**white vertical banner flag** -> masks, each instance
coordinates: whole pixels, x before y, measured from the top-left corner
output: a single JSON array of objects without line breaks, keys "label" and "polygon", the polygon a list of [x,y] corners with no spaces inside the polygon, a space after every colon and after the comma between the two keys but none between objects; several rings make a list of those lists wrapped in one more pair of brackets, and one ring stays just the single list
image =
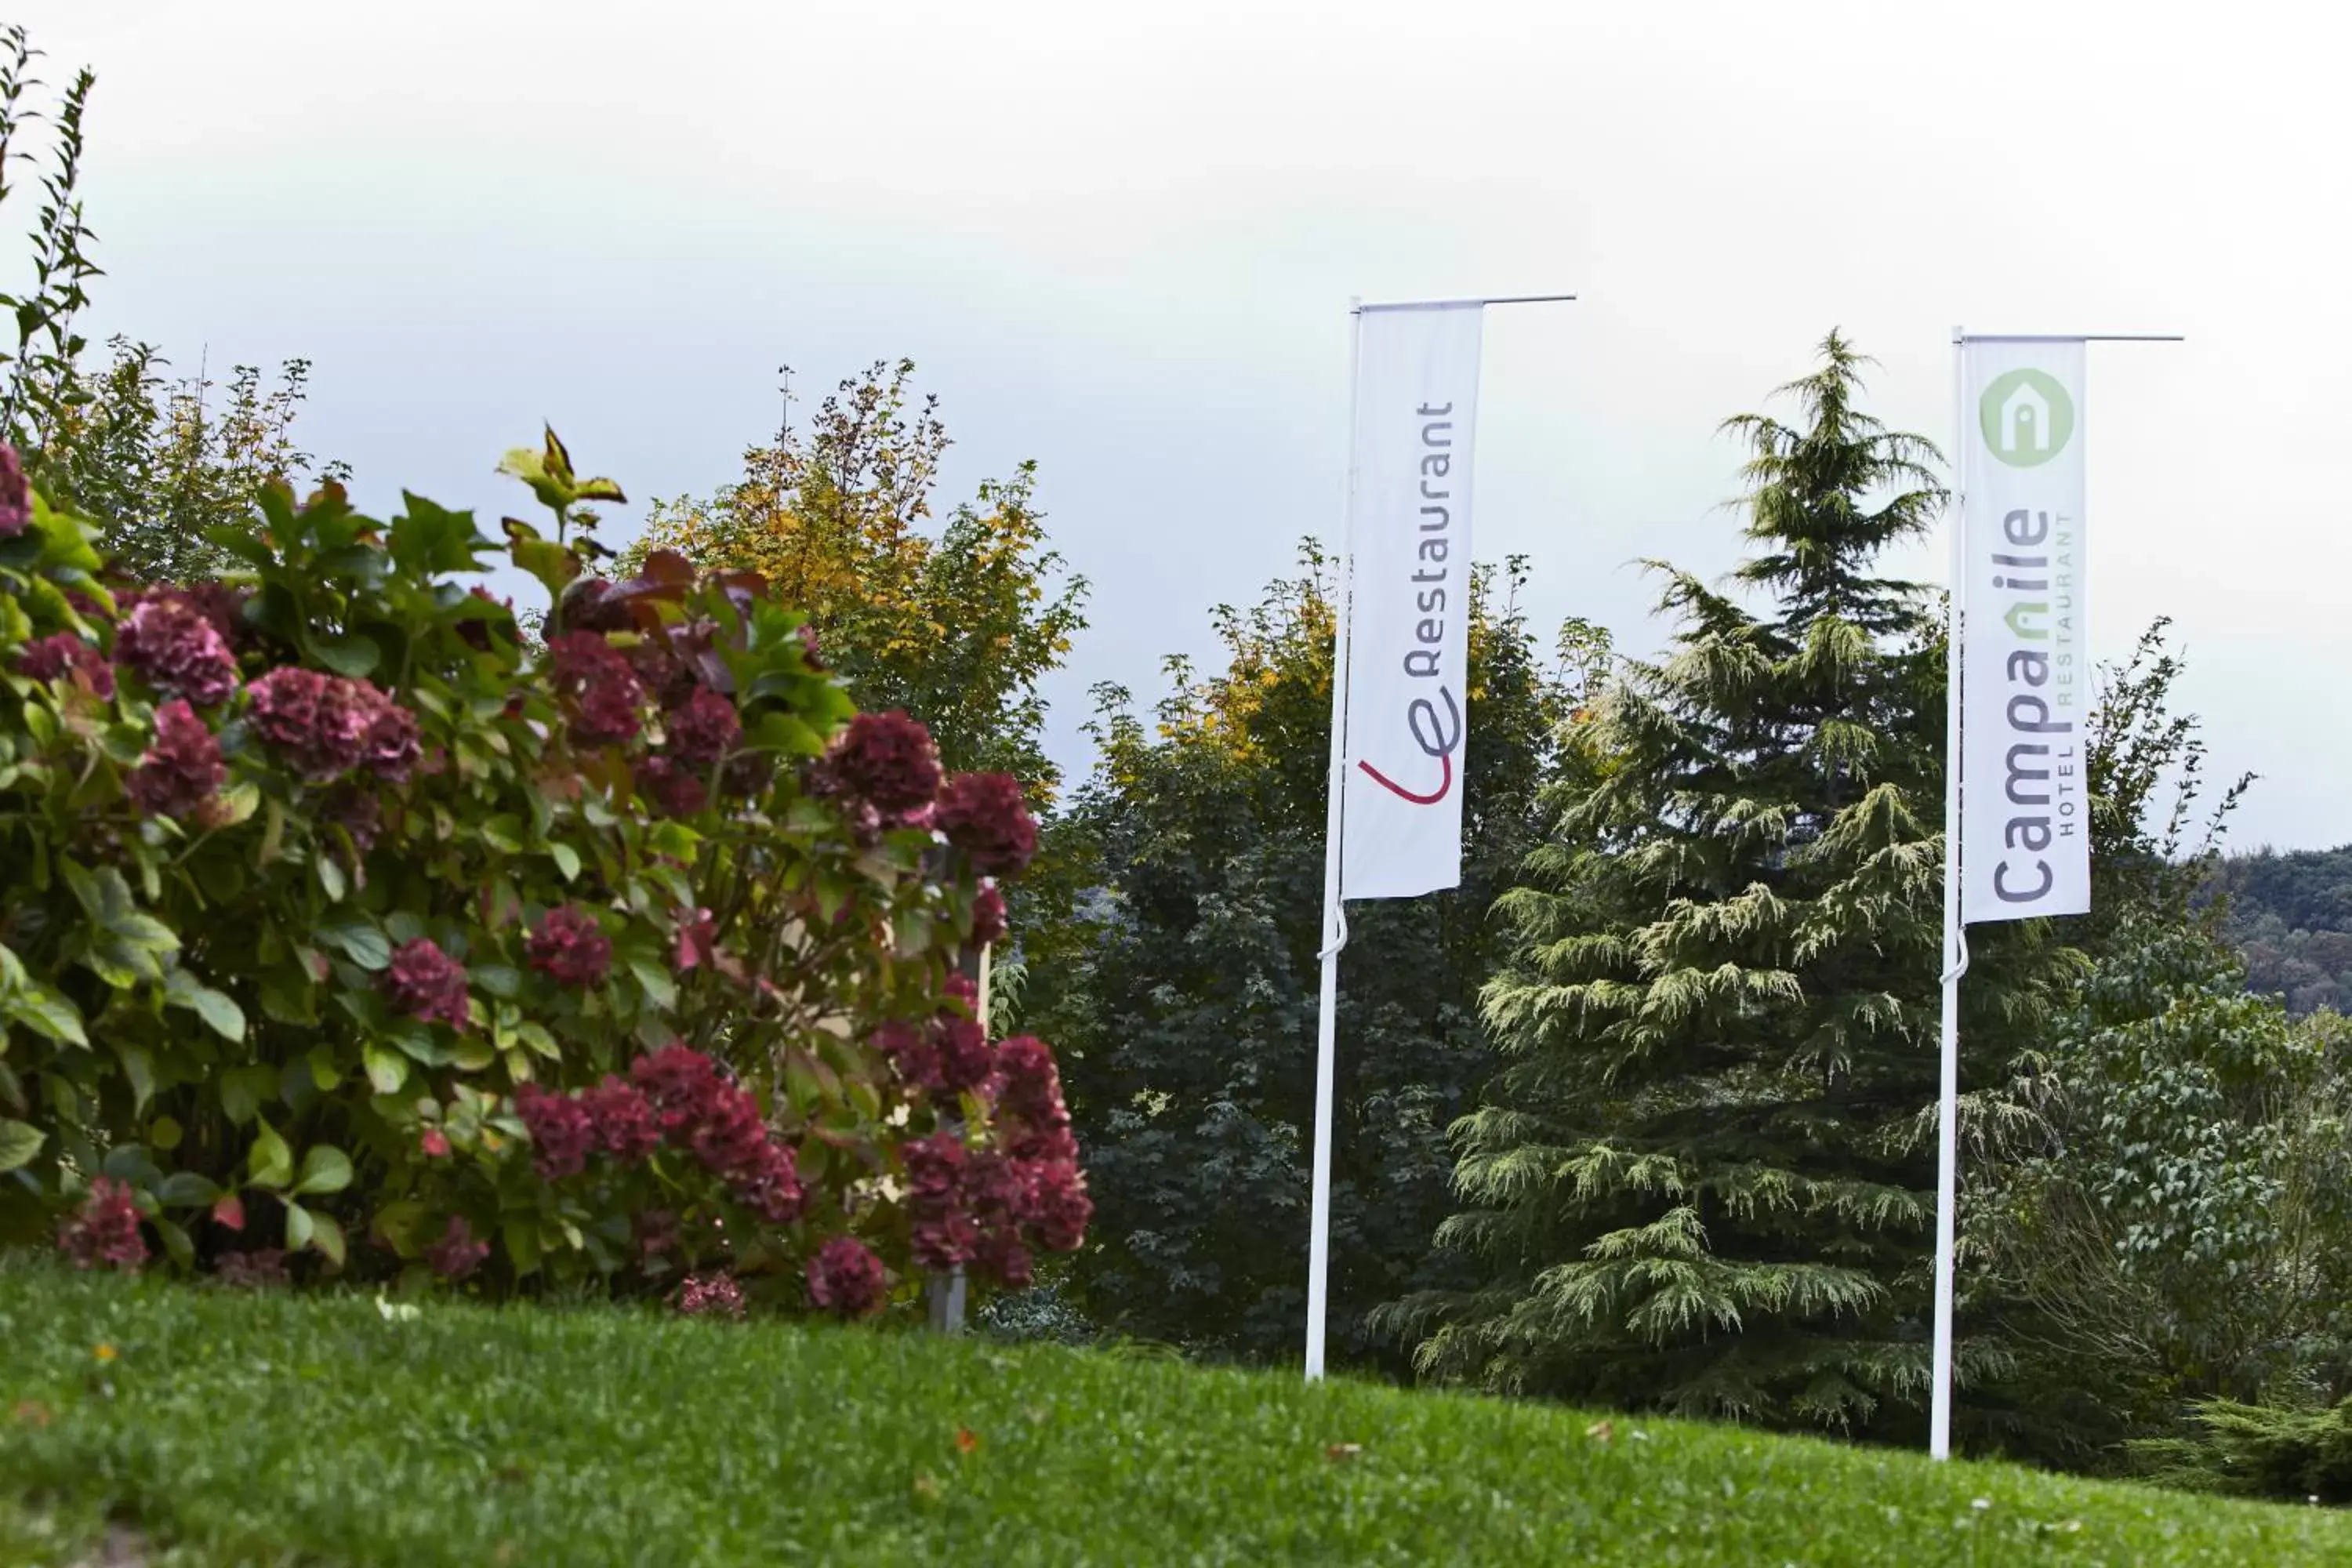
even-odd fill
[{"label": "white vertical banner flag", "polygon": [[2081,342],[1987,339],[1963,344],[1961,448],[1963,601],[1961,919],[1969,924],[2084,913],[2090,906],[2086,731],[2093,698],[2085,634],[2084,344]]},{"label": "white vertical banner flag", "polygon": [[1472,468],[1483,311],[1477,303],[1367,310],[1360,318],[1349,527],[1351,582],[1340,884],[1346,899],[1404,898],[1459,886],[1471,554]]}]

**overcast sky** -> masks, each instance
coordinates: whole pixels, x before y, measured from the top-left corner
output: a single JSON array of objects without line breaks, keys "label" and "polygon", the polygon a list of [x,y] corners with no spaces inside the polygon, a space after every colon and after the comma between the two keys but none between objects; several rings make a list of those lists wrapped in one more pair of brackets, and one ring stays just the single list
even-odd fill
[{"label": "overcast sky", "polygon": [[[1877,411],[1943,442],[1950,418],[1949,331],[2180,331],[2186,345],[2094,348],[2087,418],[2094,649],[2120,655],[2153,616],[2175,617],[2220,768],[2261,773],[2236,840],[2309,847],[2352,840],[2352,533],[2344,527],[2347,330],[2352,330],[2352,100],[2338,79],[2352,26],[2314,5],[1671,4],[1004,4],[990,0],[715,4],[19,0],[53,78],[97,68],[86,192],[104,267],[93,325],[157,342],[181,363],[313,360],[307,445],[355,464],[362,504],[389,509],[404,487],[497,516],[529,499],[491,468],[551,418],[581,461],[643,497],[711,489],[775,418],[778,363],[815,389],[878,357],[914,356],[957,438],[954,489],[1035,458],[1055,542],[1093,583],[1092,626],[1053,689],[1056,753],[1080,768],[1087,687],[1113,679],[1150,693],[1162,653],[1207,650],[1210,605],[1251,600],[1304,533],[1332,528],[1344,462],[1347,300],[1575,290],[1582,302],[1490,313],[1479,433],[1478,555],[1530,554],[1540,616],[1590,616],[1639,651],[1661,639],[1633,557],[1661,554],[1713,574],[1735,559],[1733,451],[1713,427],[1797,373],[1832,325],[1878,358]],[[1938,544],[1899,564],[1940,577]]]}]

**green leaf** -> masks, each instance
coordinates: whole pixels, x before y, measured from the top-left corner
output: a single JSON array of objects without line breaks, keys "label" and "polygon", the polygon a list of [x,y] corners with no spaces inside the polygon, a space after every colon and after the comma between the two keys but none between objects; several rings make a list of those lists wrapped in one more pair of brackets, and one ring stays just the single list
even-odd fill
[{"label": "green leaf", "polygon": [[134,1096],[134,1114],[143,1115],[155,1089],[155,1068],[152,1055],[144,1046],[117,1042],[115,1049],[131,1086]]},{"label": "green leaf", "polygon": [[407,576],[422,577],[474,571],[478,549],[486,542],[478,534],[471,512],[452,512],[422,497],[404,491],[404,512],[392,521],[388,542],[393,559]]},{"label": "green leaf", "polygon": [[654,1006],[664,1012],[675,1010],[677,1003],[677,989],[671,976],[656,963],[646,958],[632,959],[628,966],[629,971]]},{"label": "green leaf", "polygon": [[102,1173],[144,1191],[152,1191],[163,1183],[163,1173],[144,1146],[132,1143],[118,1146],[108,1152],[101,1165]]},{"label": "green leaf", "polygon": [[415,1258],[423,1247],[422,1230],[425,1221],[426,1208],[420,1199],[402,1199],[385,1205],[375,1213],[374,1230],[397,1255],[404,1258]]},{"label": "green leaf", "polygon": [[89,1043],[79,1008],[62,993],[26,975],[0,1003],[0,1015],[52,1040],[88,1048]]},{"label": "green leaf", "polygon": [[553,597],[560,597],[563,589],[581,574],[581,563],[571,551],[554,542],[532,539],[515,541],[510,547],[510,554],[516,565],[540,582]]},{"label": "green leaf", "polygon": [[558,842],[549,845],[548,851],[562,878],[568,882],[575,879],[580,873],[582,863],[578,852],[569,844]]},{"label": "green leaf", "polygon": [[509,965],[484,964],[471,967],[468,971],[469,980],[483,991],[495,997],[510,1000],[520,996],[522,986],[522,974]]},{"label": "green leaf", "polygon": [[345,1264],[347,1252],[344,1234],[339,1223],[331,1215],[322,1213],[313,1213],[311,1245],[334,1266],[339,1268]]},{"label": "green leaf", "polygon": [[331,1047],[322,1045],[312,1049],[305,1058],[311,1084],[321,1093],[333,1089],[342,1078],[342,1070],[336,1062]]},{"label": "green leaf", "polygon": [[331,1194],[343,1191],[352,1184],[353,1170],[349,1157],[340,1149],[329,1144],[318,1144],[308,1150],[303,1159],[300,1175],[292,1190],[297,1195]]},{"label": "green leaf", "polygon": [[536,1215],[519,1214],[506,1217],[503,1227],[503,1235],[509,1258],[517,1274],[526,1276],[536,1271],[540,1266],[541,1252]]},{"label": "green leaf", "polygon": [[383,661],[383,649],[373,639],[362,634],[352,633],[336,637],[312,637],[309,639],[309,651],[314,659],[334,673],[353,679],[362,679],[373,673]]},{"label": "green leaf", "polygon": [[173,1221],[158,1216],[152,1220],[164,1245],[165,1252],[176,1268],[186,1268],[193,1265],[194,1258],[194,1242],[184,1228]]},{"label": "green leaf", "polygon": [[166,1116],[156,1120],[149,1129],[148,1141],[153,1147],[168,1152],[178,1148],[184,1138],[184,1130],[175,1119]]},{"label": "green leaf", "polygon": [[225,994],[206,986],[184,968],[173,968],[166,976],[166,1004],[195,1012],[210,1029],[233,1043],[243,1040],[247,1022],[239,1006]]},{"label": "green leaf", "polygon": [[0,1120],[0,1173],[16,1170],[27,1165],[38,1153],[46,1141],[46,1134],[27,1123],[11,1120]]},{"label": "green leaf", "polygon": [[392,954],[392,942],[372,918],[356,911],[337,911],[321,920],[314,930],[318,940],[339,950],[362,969],[375,973],[388,967]]},{"label": "green leaf", "polygon": [[347,893],[347,879],[343,868],[340,862],[331,853],[320,853],[314,862],[314,868],[320,886],[330,902],[341,902]]},{"label": "green leaf", "polygon": [[318,1021],[313,988],[307,978],[298,968],[281,967],[264,973],[258,986],[261,1009],[265,1016],[276,1022],[298,1026],[314,1026]]},{"label": "green leaf", "polygon": [[274,1069],[265,1065],[250,1065],[228,1070],[221,1076],[218,1091],[223,1111],[235,1125],[242,1126],[255,1120],[260,1106],[277,1093],[278,1075]]},{"label": "green leaf", "polygon": [[550,1060],[560,1060],[562,1055],[560,1047],[546,1028],[534,1022],[523,1022],[517,1030],[517,1037],[527,1048],[534,1054]]},{"label": "green leaf", "polygon": [[408,1079],[408,1064],[405,1057],[370,1042],[362,1047],[362,1058],[366,1074],[375,1092],[384,1095],[397,1094]]},{"label": "green leaf", "polygon": [[289,1203],[285,1208],[285,1236],[289,1249],[299,1250],[310,1245],[315,1234],[316,1218],[310,1211],[296,1204]]},{"label": "green leaf", "polygon": [[260,807],[262,797],[258,786],[248,781],[239,781],[227,785],[219,793],[215,808],[215,819],[222,827],[238,826],[248,820]]},{"label": "green leaf", "polygon": [[265,1120],[257,1120],[257,1130],[248,1160],[249,1178],[251,1184],[276,1191],[286,1187],[293,1179],[293,1155],[285,1140]]},{"label": "green leaf", "polygon": [[157,1189],[157,1198],[167,1207],[189,1208],[209,1206],[218,1200],[220,1193],[216,1185],[200,1173],[184,1171],[174,1173],[165,1178]]}]

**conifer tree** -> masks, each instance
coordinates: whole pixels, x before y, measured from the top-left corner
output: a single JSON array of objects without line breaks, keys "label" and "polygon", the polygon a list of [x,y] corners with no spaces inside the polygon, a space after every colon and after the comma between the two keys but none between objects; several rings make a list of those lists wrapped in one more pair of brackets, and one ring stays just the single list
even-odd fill
[{"label": "conifer tree", "polygon": [[[1864,360],[1832,332],[1815,373],[1786,387],[1800,417],[1738,416],[1725,426],[1746,444],[1748,559],[1723,592],[1654,562],[1679,630],[1664,658],[1623,663],[1586,723],[1573,727],[1564,773],[1551,787],[1552,831],[1496,911],[1515,933],[1513,956],[1482,997],[1499,1066],[1482,1107],[1456,1126],[1460,1203],[1440,1239],[1478,1259],[1485,1283],[1472,1292],[1410,1299],[1382,1320],[1421,1343],[1423,1374],[1509,1390],[1916,1440],[1927,1386],[1940,925],[1944,643],[1937,603],[1924,588],[1875,574],[1882,552],[1927,528],[1942,501],[1927,441],[1886,428],[1857,406]],[[1978,931],[1963,1020],[1972,1077],[1996,1084],[2073,963],[2046,922]]]}]

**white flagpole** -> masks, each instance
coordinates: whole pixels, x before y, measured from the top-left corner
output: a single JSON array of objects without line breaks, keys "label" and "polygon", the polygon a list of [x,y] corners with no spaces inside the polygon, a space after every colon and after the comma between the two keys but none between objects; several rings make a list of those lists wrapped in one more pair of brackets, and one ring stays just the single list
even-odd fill
[{"label": "white flagpole", "polygon": [[1956,1229],[1959,984],[1968,963],[1961,918],[1962,679],[1965,628],[1965,577],[1963,485],[1965,480],[1965,331],[1954,327],[1952,456],[1954,480],[1948,508],[1949,540],[1944,916],[1940,1047],[1941,1050],[1930,1447],[1932,1458],[1948,1458],[1953,1387],[1953,1332]]},{"label": "white flagpole", "polygon": [[1357,468],[1357,409],[1363,308],[1360,298],[1350,300],[1349,458],[1335,584],[1335,640],[1318,1020],[1312,1177],[1310,1254],[1305,1360],[1306,1381],[1318,1382],[1324,1374],[1328,1292],[1331,1147],[1333,1142],[1337,989],[1339,956],[1347,937],[1341,882],[1346,710],[1349,664],[1349,620],[1352,586],[1354,500]]},{"label": "white flagpole", "polygon": [[1948,633],[1945,892],[1934,1328],[1929,1450],[1934,1459],[1948,1458],[1955,1381],[1954,1338],[1957,1185],[1959,983],[1969,966],[1962,900],[1963,682],[1966,628],[1965,482],[1969,446],[1966,356],[1969,342],[2071,343],[2102,342],[2182,342],[2180,335],[2150,333],[1971,334],[1955,326],[1952,437],[1955,479],[1950,508],[1950,621]]}]

